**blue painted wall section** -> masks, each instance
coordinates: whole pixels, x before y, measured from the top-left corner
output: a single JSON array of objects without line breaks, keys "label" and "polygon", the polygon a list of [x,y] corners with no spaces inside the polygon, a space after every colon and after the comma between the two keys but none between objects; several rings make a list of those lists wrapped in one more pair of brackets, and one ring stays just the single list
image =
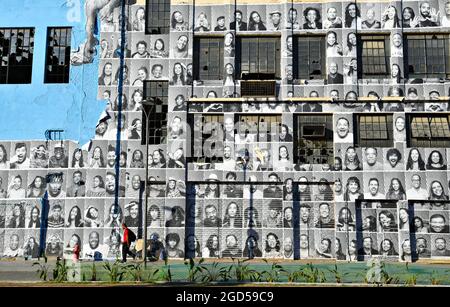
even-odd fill
[{"label": "blue painted wall section", "polygon": [[94,136],[95,128],[100,114],[105,108],[105,103],[97,99],[98,57],[92,65],[85,65],[71,68],[69,84],[44,84],[44,80],[47,27],[72,27],[72,48],[76,48],[85,38],[85,29],[84,0],[17,0],[13,1],[1,0],[0,27],[35,27],[35,44],[33,62],[32,83],[25,85],[0,85],[0,140],[15,140],[44,139],[45,130],[55,128],[61,128],[65,130],[65,138],[77,141],[82,145]]}]

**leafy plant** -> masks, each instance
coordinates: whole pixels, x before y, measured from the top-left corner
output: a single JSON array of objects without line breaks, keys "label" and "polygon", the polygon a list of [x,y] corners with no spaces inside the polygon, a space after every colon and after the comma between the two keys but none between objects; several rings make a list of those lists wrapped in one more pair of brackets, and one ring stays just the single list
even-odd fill
[{"label": "leafy plant", "polygon": [[[261,274],[261,278],[265,280],[267,282],[278,282],[282,273],[286,273],[287,272],[282,266],[275,262],[273,262],[270,268],[270,270],[264,270]],[[269,264],[267,260],[263,258],[263,261],[267,264]]]},{"label": "leafy plant", "polygon": [[66,259],[63,259],[62,261],[58,258],[56,262],[56,265],[54,269],[53,270],[53,280],[56,282],[64,282],[68,280],[69,267],[68,267],[66,263]]},{"label": "leafy plant", "polygon": [[395,284],[399,283],[399,279],[389,274],[389,273],[386,269],[385,263],[378,258],[372,258],[366,263],[369,268],[366,274],[365,282],[379,285],[388,284]]},{"label": "leafy plant", "polygon": [[295,271],[286,273],[287,275],[288,282],[299,282],[303,276],[303,274],[302,270],[297,270]]},{"label": "leafy plant", "polygon": [[172,282],[172,275],[170,267],[170,265],[168,265],[168,260],[166,257],[165,262],[165,264],[164,268],[160,270],[160,275],[162,280],[168,282]]},{"label": "leafy plant", "polygon": [[38,266],[36,272],[41,280],[46,281],[47,281],[49,268],[47,264],[47,259],[45,259],[45,261],[43,264],[38,262],[34,262],[32,266]]},{"label": "leafy plant", "polygon": [[120,265],[120,261],[116,260],[112,265],[110,262],[105,262],[103,266],[105,270],[106,270],[109,277],[109,281],[112,282],[119,282],[123,280],[124,274],[127,272]]},{"label": "leafy plant", "polygon": [[143,268],[142,270],[141,264],[137,263],[138,264],[131,264],[125,267],[125,270],[128,275],[135,281],[140,282],[144,280],[144,276],[143,278],[144,273]]},{"label": "leafy plant", "polygon": [[197,264],[191,257],[188,262],[185,262],[185,265],[188,265],[188,281],[191,282],[196,282],[199,277],[200,279],[200,274],[207,268],[201,264],[205,261],[204,260],[202,257]]},{"label": "leafy plant", "polygon": [[147,276],[146,281],[153,283],[159,279],[158,273],[160,273],[160,269],[151,267],[148,271],[148,272]]},{"label": "leafy plant", "polygon": [[306,282],[311,283],[322,283],[326,281],[326,278],[324,272],[320,270],[316,267],[314,267],[312,263],[308,263],[305,268],[302,269],[300,275],[304,278]]},{"label": "leafy plant", "polygon": [[440,285],[442,281],[442,279],[437,277],[437,273],[434,269],[430,276],[430,281],[431,285]]},{"label": "leafy plant", "polygon": [[334,267],[334,269],[328,269],[329,272],[332,273],[335,279],[336,283],[340,284],[341,283],[343,282],[345,276],[349,275],[348,271],[343,273],[338,270],[337,264],[335,264]]},{"label": "leafy plant", "polygon": [[[417,274],[414,274],[410,273],[407,277],[405,281],[405,284],[410,286],[412,285],[416,285],[417,283]],[[406,264],[406,270],[408,273],[410,272],[409,267],[409,265],[407,261]]]},{"label": "leafy plant", "polygon": [[205,266],[204,270],[201,272],[203,273],[201,277],[200,278],[201,281],[205,283],[214,282],[218,281],[222,276],[222,270],[227,268],[222,267],[219,267],[219,263],[214,261],[211,265],[207,266]]},{"label": "leafy plant", "polygon": [[250,259],[245,259],[243,260],[237,259],[237,263],[235,262],[236,258],[232,258],[233,262],[233,266],[235,275],[237,281],[259,281],[261,277],[261,275],[257,271],[250,268],[248,264],[244,264]]},{"label": "leafy plant", "polygon": [[92,263],[91,274],[91,281],[97,281],[97,272],[95,264],[95,262]]}]

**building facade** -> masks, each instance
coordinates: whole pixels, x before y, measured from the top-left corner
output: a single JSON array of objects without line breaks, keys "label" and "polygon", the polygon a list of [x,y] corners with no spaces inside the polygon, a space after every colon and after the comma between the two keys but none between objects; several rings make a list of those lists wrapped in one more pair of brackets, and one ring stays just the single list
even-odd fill
[{"label": "building facade", "polygon": [[[67,119],[74,122],[69,131],[79,130],[78,140],[91,139],[86,143],[64,140],[0,141],[0,239],[3,256],[33,254],[33,246],[44,247],[49,254],[69,255],[76,240],[82,247],[82,258],[91,259],[97,250],[105,259],[114,259],[120,252],[120,224],[124,221],[141,236],[145,213],[148,238],[157,234],[167,249],[169,258],[254,257],[296,259],[323,258],[357,261],[376,255],[395,261],[450,257],[449,188],[450,130],[449,126],[450,66],[450,1],[439,1],[239,1],[129,0],[122,6],[119,0],[99,1],[93,0],[84,2],[84,16],[78,25],[56,24],[47,32],[44,82],[66,84],[81,96],[71,104],[80,112],[81,122],[67,113]],[[33,29],[22,32],[1,27],[4,67],[0,75],[0,91],[22,88],[16,83],[30,83],[38,88],[40,82],[25,80],[31,57],[23,56],[28,62],[21,66],[16,57],[32,50]],[[87,133],[84,118],[99,117],[96,127]],[[143,100],[156,101],[147,119]],[[98,98],[96,106],[85,107],[86,100]],[[44,60],[33,53],[33,62]],[[61,54],[68,60],[61,64]]]}]

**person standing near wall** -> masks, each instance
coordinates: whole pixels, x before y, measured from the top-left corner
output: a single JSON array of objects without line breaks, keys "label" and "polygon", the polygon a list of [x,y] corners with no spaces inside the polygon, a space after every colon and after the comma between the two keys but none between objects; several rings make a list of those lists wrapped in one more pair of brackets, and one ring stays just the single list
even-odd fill
[{"label": "person standing near wall", "polygon": [[135,241],[136,237],[134,233],[129,229],[125,223],[122,223],[123,234],[122,243],[122,263],[126,262],[126,255],[131,255],[135,260],[135,254],[130,251],[130,246],[133,241]]}]

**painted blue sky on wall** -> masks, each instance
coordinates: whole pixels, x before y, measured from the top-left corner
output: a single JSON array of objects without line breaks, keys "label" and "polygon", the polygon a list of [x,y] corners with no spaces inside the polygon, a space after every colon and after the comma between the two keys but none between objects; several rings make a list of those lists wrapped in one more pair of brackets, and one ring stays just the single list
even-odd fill
[{"label": "painted blue sky on wall", "polygon": [[105,108],[105,102],[97,100],[98,58],[93,64],[76,67],[71,67],[70,84],[44,84],[44,79],[47,27],[58,27],[68,26],[72,27],[72,48],[76,48],[85,38],[84,0],[17,0],[8,1],[8,5],[3,5],[0,14],[0,27],[8,28],[17,27],[35,27],[35,42],[33,60],[32,83],[24,85],[0,85],[0,140],[18,140],[45,139],[44,132],[48,129],[61,128],[65,130],[65,138],[77,141],[81,144],[87,143],[94,134],[96,125],[101,113]]}]

